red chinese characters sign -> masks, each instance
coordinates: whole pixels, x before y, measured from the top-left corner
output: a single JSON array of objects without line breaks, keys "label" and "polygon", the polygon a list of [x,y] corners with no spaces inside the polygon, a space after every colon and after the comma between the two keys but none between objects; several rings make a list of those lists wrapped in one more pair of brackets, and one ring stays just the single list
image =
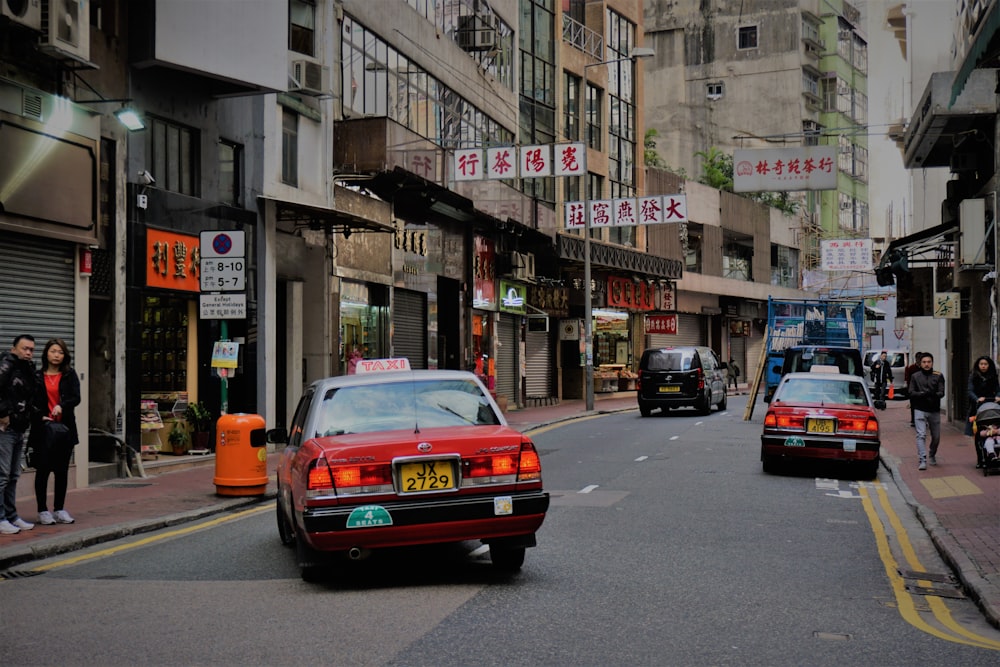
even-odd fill
[{"label": "red chinese characters sign", "polygon": [[619,307],[634,310],[655,310],[655,300],[654,287],[645,282],[635,283],[632,279],[609,277],[608,283],[607,306],[612,307]]},{"label": "red chinese characters sign", "polygon": [[146,235],[147,262],[146,267],[146,285],[152,287],[193,292],[200,292],[200,237],[161,230],[147,228]]},{"label": "red chinese characters sign", "polygon": [[671,314],[669,315],[648,315],[645,319],[645,333],[650,334],[662,334],[677,335],[677,314]]},{"label": "red chinese characters sign", "polygon": [[477,235],[474,240],[474,248],[473,287],[474,291],[473,302],[473,307],[482,310],[497,310],[498,306],[496,295],[495,248],[493,241]]},{"label": "red chinese characters sign", "polygon": [[807,190],[829,190],[837,188],[837,146],[806,146],[771,149],[740,149],[734,151],[734,192],[786,191]]}]

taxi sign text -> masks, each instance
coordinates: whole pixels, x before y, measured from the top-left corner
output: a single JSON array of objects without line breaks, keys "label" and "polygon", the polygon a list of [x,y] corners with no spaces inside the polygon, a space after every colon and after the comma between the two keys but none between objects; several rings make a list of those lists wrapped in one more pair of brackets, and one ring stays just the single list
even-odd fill
[{"label": "taxi sign text", "polygon": [[411,369],[408,358],[398,358],[376,359],[366,360],[362,359],[357,362],[356,374],[392,371],[409,371]]}]

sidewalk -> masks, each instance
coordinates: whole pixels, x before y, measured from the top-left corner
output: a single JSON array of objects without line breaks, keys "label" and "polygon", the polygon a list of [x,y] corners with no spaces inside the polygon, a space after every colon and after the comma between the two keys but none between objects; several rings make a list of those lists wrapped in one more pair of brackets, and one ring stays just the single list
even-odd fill
[{"label": "sidewalk", "polygon": [[[881,415],[883,464],[916,513],[946,561],[953,567],[965,588],[992,624],[1000,628],[1000,475],[985,477],[976,468],[972,440],[953,425],[943,425],[937,466],[919,472],[913,428],[909,426],[909,412],[906,401],[892,401]],[[68,495],[67,508],[78,520],[72,525],[41,526],[12,536],[0,536],[0,575],[25,563],[116,539],[191,521],[275,498],[274,474],[279,454],[268,456],[269,483],[263,496],[225,497],[216,495],[214,457],[182,457],[200,465],[177,470],[169,456],[146,464],[147,478],[117,479],[84,489],[71,489]],[[582,400],[564,401],[556,405],[507,412],[508,423],[520,430],[594,414],[637,409],[633,392],[595,395],[594,412],[587,412]],[[31,490],[19,484],[18,505],[24,518],[30,521],[37,519]],[[754,422],[761,422],[767,406],[758,400],[754,410]]]}]

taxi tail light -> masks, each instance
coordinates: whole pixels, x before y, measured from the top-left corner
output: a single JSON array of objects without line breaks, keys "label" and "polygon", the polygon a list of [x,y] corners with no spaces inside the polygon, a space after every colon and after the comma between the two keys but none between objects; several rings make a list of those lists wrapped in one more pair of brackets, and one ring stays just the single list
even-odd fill
[{"label": "taxi tail light", "polygon": [[803,416],[799,415],[768,412],[765,417],[764,426],[768,428],[787,429],[803,429],[805,424]]},{"label": "taxi tail light", "polygon": [[354,495],[376,493],[384,493],[393,491],[393,480],[391,464],[367,464],[365,465],[340,465],[330,468],[334,486],[338,495]]},{"label": "taxi tail light", "polygon": [[333,482],[329,465],[325,457],[320,457],[312,462],[308,475],[307,491],[333,490]]},{"label": "taxi tail light", "polygon": [[861,416],[854,418],[842,418],[838,420],[838,430],[844,432],[857,433],[861,433],[869,435],[877,435],[879,430],[878,420],[872,417]]},{"label": "taxi tail light", "polygon": [[465,458],[463,462],[463,486],[532,481],[540,480],[540,459],[532,443],[528,440],[523,440],[519,452],[506,452]]}]

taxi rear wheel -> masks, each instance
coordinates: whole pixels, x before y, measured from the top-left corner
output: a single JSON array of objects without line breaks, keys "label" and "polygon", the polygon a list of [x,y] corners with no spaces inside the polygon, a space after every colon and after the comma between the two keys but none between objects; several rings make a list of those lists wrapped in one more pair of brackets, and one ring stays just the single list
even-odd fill
[{"label": "taxi rear wheel", "polygon": [[525,547],[502,546],[494,544],[490,544],[490,551],[491,561],[494,569],[503,572],[515,572],[521,569],[525,556]]},{"label": "taxi rear wheel", "polygon": [[323,581],[326,573],[326,565],[329,563],[323,558],[321,554],[312,548],[303,540],[301,536],[296,536],[295,542],[296,544],[297,558],[300,569],[300,573],[302,580],[308,583],[317,583]]},{"label": "taxi rear wheel", "polygon": [[281,506],[280,498],[276,502],[276,519],[279,537],[283,546],[290,546],[294,544],[295,540],[295,535],[289,523],[286,515]]}]

